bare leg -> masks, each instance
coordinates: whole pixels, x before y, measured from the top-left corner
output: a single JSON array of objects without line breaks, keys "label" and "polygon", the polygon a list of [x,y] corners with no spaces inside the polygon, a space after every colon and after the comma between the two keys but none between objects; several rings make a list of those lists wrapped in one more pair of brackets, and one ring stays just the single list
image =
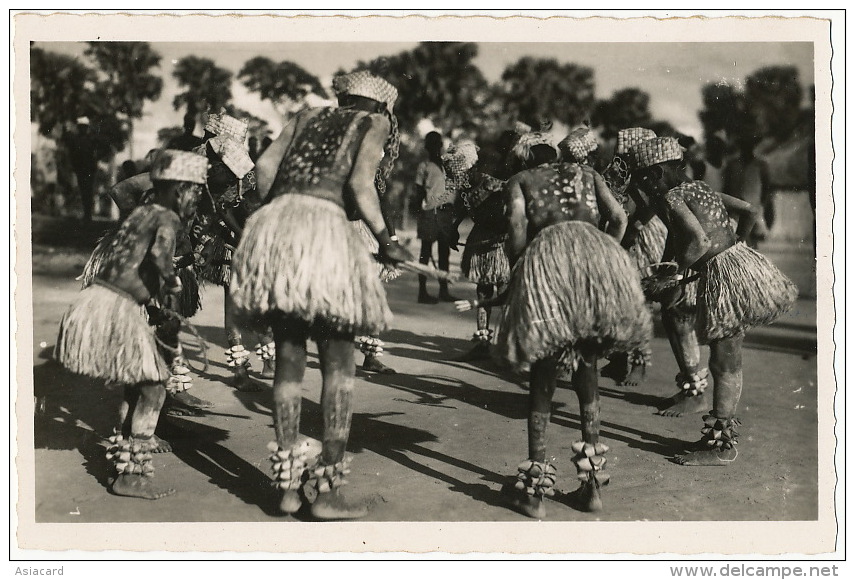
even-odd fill
[{"label": "bare leg", "polygon": [[676,461],[682,465],[699,466],[717,466],[726,465],[736,459],[738,453],[735,447],[738,435],[734,428],[739,426],[739,421],[734,416],[742,393],[742,349],[743,337],[739,336],[711,343],[710,371],[713,377],[713,408],[711,414],[705,417],[705,436],[698,444],[699,449],[677,457]]},{"label": "bare leg", "polygon": [[[693,317],[682,316],[668,309],[662,309],[662,320],[683,380],[687,380],[701,371],[700,358],[700,347],[695,329],[695,322]],[[664,401],[658,414],[665,416],[678,416],[703,412],[710,409],[710,397],[707,390],[700,394],[692,395],[688,394],[682,390]]]},{"label": "bare leg", "polygon": [[[579,400],[581,421],[582,438],[584,443],[596,447],[599,443],[600,419],[600,402],[596,364],[597,360],[596,355],[587,355],[580,358],[579,365],[572,378],[572,384]],[[583,481],[582,486],[579,490],[580,507],[587,511],[597,511],[602,509],[602,501],[600,495],[600,483],[592,474],[587,481]]]},{"label": "bare leg", "polygon": [[[139,467],[150,467],[150,454],[156,445],[153,439],[159,416],[166,397],[165,386],[160,383],[155,384],[143,384],[136,387],[138,396],[131,415],[131,436],[129,441],[140,452],[134,456],[142,458],[136,461],[130,460]],[[119,495],[149,499],[157,499],[176,493],[173,488],[162,488],[155,485],[149,472],[142,470],[138,472],[123,472],[118,475],[112,485],[112,490],[115,494]]]},{"label": "bare leg", "polygon": [[[424,304],[438,304],[438,299],[427,292],[427,277],[423,275],[419,275],[419,285],[418,302]],[[420,264],[429,264],[432,254],[432,247],[433,243],[428,241],[422,240],[419,259]]]},{"label": "bare leg", "polygon": [[[323,381],[323,385],[321,401],[324,421],[323,447],[321,459],[322,466],[330,466],[342,463],[345,458],[345,450],[351,427],[353,394],[355,367],[352,336],[336,336],[319,341],[318,345]],[[368,511],[365,507],[353,505],[347,502],[340,492],[340,486],[320,494],[312,505],[312,515],[323,520],[353,519],[366,516]]]},{"label": "bare leg", "polygon": [[[304,323],[296,322],[290,323],[279,321],[273,325],[276,348],[275,370],[273,383],[274,425],[276,441],[281,449],[291,449],[296,444],[299,434],[302,394],[301,390],[306,364],[306,341],[307,331]],[[280,503],[280,510],[285,513],[294,513],[301,507],[301,500],[296,490],[284,490]]]},{"label": "bare leg", "polygon": [[[450,247],[447,240],[443,240],[441,236],[438,242],[438,265],[439,269],[448,272],[450,268],[450,263],[449,259],[450,255]],[[439,296],[439,300],[445,302],[453,302],[459,299],[449,293],[447,281],[440,281],[439,284],[440,289]]]},{"label": "bare leg", "polygon": [[[131,436],[132,431],[131,420],[135,410],[137,402],[140,396],[138,385],[126,385],[123,389],[123,399],[120,405],[118,426],[114,431],[115,434],[119,434],[126,438]],[[168,453],[172,452],[171,444],[165,440],[152,433],[152,439],[155,445],[151,450],[152,453]]]},{"label": "bare leg", "polygon": [[[476,325],[477,331],[472,339],[476,342],[471,350],[457,360],[465,362],[489,358],[489,346],[490,342],[489,325],[491,313],[491,308],[478,307],[476,311]],[[476,288],[478,302],[491,298],[494,292],[494,285],[483,283],[479,283]]]},{"label": "bare leg", "polygon": [[[528,431],[528,454],[531,461],[542,463],[546,463],[546,432],[550,420],[552,401],[559,373],[556,360],[551,358],[534,362],[531,366],[530,376]],[[543,498],[539,496],[532,496],[514,490],[511,494],[511,504],[514,509],[530,517],[541,519],[547,516]]]},{"label": "bare leg", "polygon": [[[243,346],[241,330],[235,320],[235,307],[227,287],[224,287],[225,296],[224,305],[224,317],[228,343],[229,347],[232,349],[239,346]],[[248,354],[238,359],[233,367],[234,377],[233,387],[242,392],[257,392],[262,390],[262,386],[250,378],[248,370]]]},{"label": "bare leg", "polygon": [[213,403],[196,397],[189,393],[190,383],[179,381],[183,377],[189,378],[189,369],[181,351],[179,336],[181,325],[180,319],[164,316],[156,326],[156,336],[166,347],[161,346],[161,351],[173,375],[167,383],[167,398],[164,407],[164,411],[167,415],[176,416],[201,415],[201,410],[213,407]]}]

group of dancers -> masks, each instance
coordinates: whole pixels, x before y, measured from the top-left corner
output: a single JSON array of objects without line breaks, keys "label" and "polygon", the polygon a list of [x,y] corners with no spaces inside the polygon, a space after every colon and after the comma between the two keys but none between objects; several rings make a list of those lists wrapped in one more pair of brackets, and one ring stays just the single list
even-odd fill
[{"label": "group of dancers", "polygon": [[[173,413],[212,405],[189,394],[190,370],[179,340],[180,327],[200,308],[198,278],[224,287],[228,361],[238,389],[254,389],[247,372],[251,355],[240,329],[259,332],[263,375],[272,379],[274,439],[269,445],[273,484],[280,491],[279,511],[294,515],[303,508],[319,521],[365,517],[368,509],[341,494],[350,472],[346,449],[351,424],[355,379],[355,342],[365,355],[364,370],[394,372],[377,361],[383,345],[379,337],[392,321],[383,284],[405,270],[434,274],[442,282],[440,299],[453,301],[442,269],[421,268],[395,235],[385,198],[386,184],[399,151],[395,86],[364,70],[334,78],[338,106],[312,108],[299,113],[253,164],[246,147],[247,123],[223,113],[208,115],[203,143],[188,151],[167,148],[158,154],[149,173],[115,185],[112,194],[123,216],[119,229],[101,239],[84,273],[84,287],[61,321],[54,357],[71,371],[123,386],[124,398],[107,454],[115,469],[112,493],[155,500],[175,492],[153,479],[152,454],[170,449],[154,432],[165,405]],[[638,384],[650,359],[651,303],[657,301],[679,369],[679,391],[662,414],[703,413],[703,438],[676,454],[682,465],[724,465],[737,459],[737,410],[742,387],[741,340],[747,328],[771,322],[794,304],[798,289],[772,263],[740,241],[751,228],[757,210],[742,201],[713,192],[704,182],[689,180],[682,168],[683,151],[676,140],[639,127],[621,130],[612,163],[600,173],[590,161],[599,143],[587,126],[575,130],[557,144],[550,133],[518,125],[500,139],[501,161],[491,168],[479,161],[477,144],[467,139],[453,144],[442,154],[442,138],[433,133],[426,139],[433,166],[420,168],[418,179],[432,223],[420,219],[420,236],[432,227],[437,239],[445,226],[438,216],[450,209],[446,199],[459,198],[474,223],[464,249],[462,272],[477,285],[477,299],[456,301],[458,311],[478,310],[471,360],[493,354],[529,376],[528,455],[504,490],[511,508],[541,519],[558,482],[556,466],[547,461],[546,438],[552,399],[559,376],[569,376],[580,403],[582,439],[571,444],[580,487],[575,494],[581,510],[600,510],[608,446],[599,439],[598,359],[609,357],[606,371],[626,385]],[[301,395],[309,338],[317,344],[322,380],[323,437],[320,455],[313,455],[300,437]],[[709,370],[702,367],[699,347],[710,344]],[[490,325],[492,307],[503,307],[496,333]],[[422,278],[419,300],[434,302]]]}]

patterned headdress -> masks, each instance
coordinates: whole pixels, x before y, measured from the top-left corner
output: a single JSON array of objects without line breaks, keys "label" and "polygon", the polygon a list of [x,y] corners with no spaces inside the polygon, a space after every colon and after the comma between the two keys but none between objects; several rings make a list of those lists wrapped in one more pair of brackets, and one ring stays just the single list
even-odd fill
[{"label": "patterned headdress", "polygon": [[624,128],[618,132],[615,153],[618,155],[625,155],[632,148],[643,141],[653,139],[657,137],[656,133],[650,129],[640,127]]},{"label": "patterned headdress", "polygon": [[181,181],[201,184],[205,184],[207,179],[208,163],[207,158],[190,152],[178,150],[164,150],[154,158],[150,172],[151,181],[164,180]]},{"label": "patterned headdress", "polygon": [[672,137],[658,137],[640,142],[629,151],[634,169],[639,169],[674,160],[683,160],[683,151],[677,139]]},{"label": "patterned headdress", "polygon": [[393,85],[367,71],[357,71],[352,73],[338,76],[333,79],[333,89],[336,95],[349,95],[366,97],[386,105],[387,110],[391,113],[398,96],[398,91]]},{"label": "patterned headdress", "polygon": [[249,173],[253,168],[254,164],[242,142],[222,136],[218,136],[208,141],[212,149],[222,160],[235,176],[241,179]]},{"label": "patterned headdress", "polygon": [[531,157],[531,148],[538,145],[546,145],[554,149],[557,155],[559,151],[555,143],[555,139],[550,133],[540,132],[530,132],[521,136],[511,151],[515,156],[524,161]]},{"label": "patterned headdress", "polygon": [[454,174],[459,174],[469,170],[474,166],[478,159],[478,148],[476,144],[469,140],[464,140],[449,147],[448,151],[442,157],[444,164],[448,171]]},{"label": "patterned headdress", "polygon": [[223,112],[218,114],[213,113],[209,114],[205,127],[205,130],[215,135],[230,138],[242,143],[246,139],[248,131],[248,121],[237,119]]},{"label": "patterned headdress", "polygon": [[589,153],[596,150],[598,146],[597,139],[591,130],[586,127],[581,127],[570,132],[558,145],[563,155],[571,157],[576,161],[581,163],[586,160]]}]

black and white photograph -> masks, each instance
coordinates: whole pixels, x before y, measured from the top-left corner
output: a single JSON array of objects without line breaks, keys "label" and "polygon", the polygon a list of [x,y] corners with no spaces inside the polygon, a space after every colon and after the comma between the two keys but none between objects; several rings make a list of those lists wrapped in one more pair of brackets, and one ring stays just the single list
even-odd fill
[{"label": "black and white photograph", "polygon": [[[16,379],[12,387],[17,487],[12,492],[20,549],[154,551],[782,554],[834,553],[840,477],[834,463],[841,432],[835,373],[832,203],[832,20],[823,17],[591,18],[380,17],[21,13],[12,15],[14,127]],[[112,530],[153,523],[217,530],[124,535]]]}]

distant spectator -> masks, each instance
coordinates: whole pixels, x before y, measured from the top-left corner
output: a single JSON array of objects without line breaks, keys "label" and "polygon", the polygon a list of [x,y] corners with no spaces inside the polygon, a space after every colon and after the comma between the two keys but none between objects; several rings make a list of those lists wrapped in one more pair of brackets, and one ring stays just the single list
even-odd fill
[{"label": "distant spectator", "polygon": [[168,144],[166,148],[187,151],[191,151],[195,148],[203,144],[204,140],[200,137],[195,136],[194,132],[196,127],[196,119],[194,115],[188,113],[184,117],[183,124],[184,132],[179,136],[171,140]]}]

